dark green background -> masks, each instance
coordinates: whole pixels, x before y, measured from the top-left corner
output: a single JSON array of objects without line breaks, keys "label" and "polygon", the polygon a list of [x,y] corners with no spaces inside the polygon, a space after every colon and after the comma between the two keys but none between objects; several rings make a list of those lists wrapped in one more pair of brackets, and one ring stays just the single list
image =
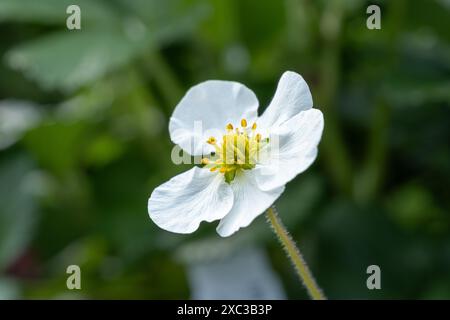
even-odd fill
[{"label": "dark green background", "polygon": [[[0,108],[10,110],[0,114],[0,295],[13,298],[188,298],[190,294],[186,273],[187,260],[197,253],[218,255],[254,242],[267,248],[274,269],[280,275],[289,298],[307,298],[304,290],[262,216],[230,239],[221,239],[214,230],[216,224],[204,225],[193,235],[175,235],[159,229],[149,220],[146,207],[149,194],[157,186],[190,166],[174,166],[170,160],[171,143],[167,131],[168,117],[186,90],[196,83],[210,79],[228,79],[242,82],[255,91],[262,107],[267,105],[284,70],[299,71],[310,85],[315,105],[325,114],[325,129],[317,160],[311,168],[291,182],[277,204],[282,217],[304,253],[318,281],[330,298],[450,298],[450,152],[449,148],[450,128],[450,4],[447,0],[377,1],[381,8],[381,30],[366,29],[368,1],[252,0],[175,1],[137,0],[96,1],[92,0],[0,0]],[[77,263],[82,269],[83,290],[76,292],[66,290],[66,266]],[[366,266],[377,263],[382,270],[382,290],[369,291],[366,287]],[[82,30],[68,31],[65,26],[67,5],[79,4],[82,16]]]}]

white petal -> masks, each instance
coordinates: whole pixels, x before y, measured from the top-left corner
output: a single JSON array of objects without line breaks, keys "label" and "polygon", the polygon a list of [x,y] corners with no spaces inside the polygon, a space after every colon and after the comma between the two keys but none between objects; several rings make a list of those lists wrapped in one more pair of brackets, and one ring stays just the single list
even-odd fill
[{"label": "white petal", "polygon": [[259,187],[263,190],[270,190],[284,185],[309,167],[314,161],[317,155],[317,147],[321,138],[324,124],[322,112],[316,109],[312,109],[302,112],[286,122],[275,130],[270,136],[270,145],[269,156],[264,160],[254,169],[257,173],[256,180]]},{"label": "white petal", "polygon": [[151,195],[148,204],[148,210],[150,217],[159,227],[168,231],[179,233],[192,233],[198,228],[201,221],[207,221],[209,222],[220,219],[226,215],[230,210],[233,204],[233,193],[231,187],[226,183],[221,175],[199,167],[195,167],[174,177],[170,180],[156,188]]},{"label": "white petal", "polygon": [[257,119],[257,115],[258,101],[254,93],[245,86],[237,82],[215,80],[211,80],[199,84],[191,88],[182,99],[175,109],[169,123],[169,129],[171,140],[191,155],[199,155],[211,152],[211,146],[204,143],[208,138],[223,133],[227,124],[239,125],[242,118],[247,119],[250,123]]},{"label": "white petal", "polygon": [[217,231],[223,238],[231,235],[241,228],[246,227],[258,216],[270,207],[282,193],[284,190],[284,186],[268,191],[262,191],[256,184],[254,170],[244,171],[237,175],[231,184],[234,195],[234,203],[231,210],[220,222],[217,228]]},{"label": "white petal", "polygon": [[281,76],[274,96],[270,104],[258,121],[258,125],[262,128],[267,128],[279,126],[300,112],[312,108],[313,102],[309,87],[301,75],[291,71],[287,71]]}]

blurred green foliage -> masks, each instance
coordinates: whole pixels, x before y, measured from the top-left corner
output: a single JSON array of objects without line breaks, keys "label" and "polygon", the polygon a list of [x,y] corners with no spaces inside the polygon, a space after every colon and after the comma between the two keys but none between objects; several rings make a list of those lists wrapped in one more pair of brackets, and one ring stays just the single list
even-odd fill
[{"label": "blurred green foliage", "polygon": [[[189,298],[186,266],[190,260],[223,255],[255,242],[266,247],[290,298],[306,298],[304,291],[262,217],[231,238],[223,239],[214,234],[214,224],[204,225],[194,235],[174,235],[159,229],[148,219],[146,203],[153,188],[189,167],[174,166],[170,160],[171,143],[167,133],[168,118],[177,102],[190,86],[210,78],[241,81],[256,92],[262,106],[268,105],[281,72],[291,69],[302,74],[310,85],[316,106],[325,113],[325,130],[319,156],[312,168],[289,184],[278,204],[280,214],[305,254],[321,286],[330,298],[450,298],[450,144],[450,4],[447,0],[374,1],[381,6],[382,30],[367,30],[366,23],[368,1],[348,0],[312,1],[211,0],[166,1],[148,0],[0,0],[0,298]],[[83,290],[75,293],[65,289],[66,266],[78,263],[83,271]],[[65,25],[67,5],[79,4],[82,14],[82,30],[68,31]],[[366,287],[366,268],[375,263],[382,269],[382,290],[369,291]]]}]

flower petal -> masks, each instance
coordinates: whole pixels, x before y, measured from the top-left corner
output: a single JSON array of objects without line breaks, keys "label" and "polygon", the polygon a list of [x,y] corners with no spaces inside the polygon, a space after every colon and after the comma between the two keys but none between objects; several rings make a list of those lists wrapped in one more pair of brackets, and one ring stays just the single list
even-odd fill
[{"label": "flower petal", "polygon": [[269,155],[254,169],[257,173],[256,180],[259,187],[263,190],[270,190],[284,185],[309,167],[314,161],[317,155],[317,147],[322,135],[324,123],[322,112],[316,108],[301,112],[286,122],[272,133],[270,137],[270,146]]},{"label": "flower petal", "polygon": [[223,238],[231,235],[241,228],[246,227],[258,216],[270,207],[282,193],[284,190],[284,186],[279,187],[269,191],[262,191],[256,184],[254,170],[244,171],[237,175],[231,184],[234,195],[234,203],[231,210],[220,222],[217,228],[217,231]]},{"label": "flower petal", "polygon": [[200,155],[208,153],[212,151],[210,146],[204,143],[208,137],[223,133],[227,124],[239,125],[241,119],[244,118],[251,122],[257,118],[258,101],[254,93],[245,86],[237,82],[215,80],[211,80],[199,84],[191,88],[182,99],[175,109],[169,123],[169,129],[171,140],[191,155]]},{"label": "flower petal", "polygon": [[313,105],[312,97],[308,86],[302,76],[292,71],[287,71],[281,76],[274,96],[270,104],[262,115],[258,121],[258,125],[266,129],[279,126],[300,112],[306,110],[311,109]]},{"label": "flower petal", "polygon": [[174,177],[170,180],[156,188],[151,195],[148,204],[148,210],[150,217],[159,227],[168,231],[179,233],[192,233],[198,228],[201,221],[205,221],[210,222],[224,217],[230,210],[233,204],[233,193],[231,187],[226,183],[221,175],[199,167],[195,167]]}]

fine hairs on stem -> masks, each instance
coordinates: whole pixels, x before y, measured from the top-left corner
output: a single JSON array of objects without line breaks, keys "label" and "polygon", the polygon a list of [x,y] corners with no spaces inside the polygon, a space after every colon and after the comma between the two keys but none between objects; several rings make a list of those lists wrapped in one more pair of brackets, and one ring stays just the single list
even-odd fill
[{"label": "fine hairs on stem", "polygon": [[325,300],[326,298],[320,288],[317,284],[311,272],[302,255],[280,219],[277,213],[275,206],[273,204],[267,211],[267,219],[282,245],[284,249],[294,266],[298,275],[302,281],[312,299],[317,300]]}]

